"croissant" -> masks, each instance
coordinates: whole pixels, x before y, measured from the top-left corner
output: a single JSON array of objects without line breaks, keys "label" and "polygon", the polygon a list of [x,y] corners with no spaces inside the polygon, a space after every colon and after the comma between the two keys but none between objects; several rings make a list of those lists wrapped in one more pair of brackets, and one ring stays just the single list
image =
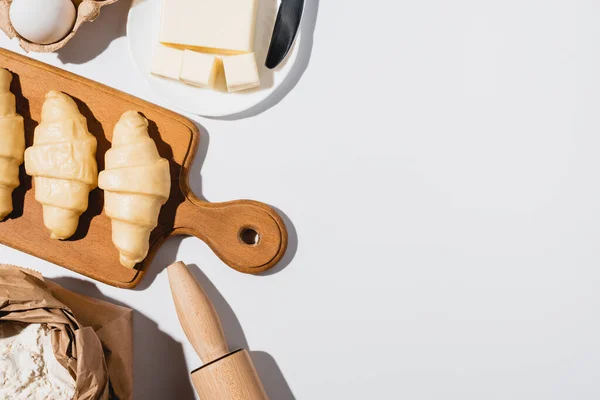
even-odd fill
[{"label": "croissant", "polygon": [[10,85],[12,81],[12,74],[5,69],[0,68],[0,221],[13,211],[12,197],[12,193],[15,188],[19,186],[19,166],[23,163],[25,147],[24,124],[22,116],[16,113],[16,100],[14,95],[10,91]]},{"label": "croissant", "polygon": [[43,205],[43,217],[45,226],[51,231],[51,237],[55,239],[67,239],[76,232],[80,215],[87,209],[89,192],[97,186],[97,165],[95,156],[97,147],[96,138],[88,131],[86,118],[81,114],[72,98],[62,92],[50,91],[46,96],[42,109],[41,122],[34,132],[34,145],[25,151],[25,163],[26,173],[34,177],[35,199]]},{"label": "croissant", "polygon": [[135,111],[128,111],[122,115],[114,130],[111,149],[105,155],[105,170],[99,174],[99,187],[105,191],[105,211],[112,221],[112,240],[120,254],[120,261],[123,266],[132,268],[146,257],[149,250],[149,240],[151,231],[157,226],[159,214],[162,206],[168,199],[171,186],[169,163],[166,159],[160,157],[156,145],[148,133],[148,121]]}]

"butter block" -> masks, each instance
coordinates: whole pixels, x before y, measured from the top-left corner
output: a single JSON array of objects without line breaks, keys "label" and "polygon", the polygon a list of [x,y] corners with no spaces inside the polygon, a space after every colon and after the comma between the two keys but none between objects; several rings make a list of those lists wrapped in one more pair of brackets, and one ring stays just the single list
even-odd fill
[{"label": "butter block", "polygon": [[179,77],[180,80],[188,84],[204,88],[212,88],[216,79],[219,63],[219,59],[213,55],[196,52],[188,50],[185,50],[183,56],[183,60]]},{"label": "butter block", "polygon": [[223,57],[223,63],[227,88],[229,92],[245,90],[260,86],[260,80],[258,70],[254,53],[248,53],[239,55]]},{"label": "butter block", "polygon": [[179,79],[183,58],[184,51],[160,45],[156,48],[151,65],[151,73],[158,76],[175,80],[179,80]]},{"label": "butter block", "polygon": [[162,0],[162,9],[159,41],[163,43],[207,53],[238,54],[253,51],[258,0]]}]

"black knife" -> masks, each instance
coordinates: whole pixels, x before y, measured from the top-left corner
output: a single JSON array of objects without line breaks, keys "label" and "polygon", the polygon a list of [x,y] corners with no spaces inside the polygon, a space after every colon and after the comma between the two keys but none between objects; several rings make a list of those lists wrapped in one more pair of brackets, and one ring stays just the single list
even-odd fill
[{"label": "black knife", "polygon": [[304,0],[282,0],[274,27],[270,45],[265,64],[267,68],[272,69],[278,66],[284,60],[290,49],[294,41],[296,35],[299,28],[304,6]]}]

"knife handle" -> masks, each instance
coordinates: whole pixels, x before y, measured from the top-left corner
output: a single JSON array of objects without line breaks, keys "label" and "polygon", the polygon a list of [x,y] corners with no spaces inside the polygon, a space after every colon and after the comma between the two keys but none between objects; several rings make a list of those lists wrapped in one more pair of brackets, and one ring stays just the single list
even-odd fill
[{"label": "knife handle", "polygon": [[185,264],[181,262],[177,262],[167,268],[169,282],[178,318],[185,334],[204,364],[214,361],[228,354],[229,352],[222,326],[213,305]]},{"label": "knife handle", "polygon": [[284,60],[291,48],[297,35],[298,30],[301,22],[304,6],[304,0],[282,0],[279,9],[276,19],[266,59],[265,66],[270,69],[274,69]]}]

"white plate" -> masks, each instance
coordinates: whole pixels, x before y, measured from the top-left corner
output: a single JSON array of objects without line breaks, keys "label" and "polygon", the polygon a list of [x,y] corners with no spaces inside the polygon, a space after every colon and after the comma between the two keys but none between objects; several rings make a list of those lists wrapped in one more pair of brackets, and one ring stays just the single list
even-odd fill
[{"label": "white plate", "polygon": [[149,73],[153,51],[158,44],[160,17],[161,0],[134,0],[129,13],[127,27],[127,33],[131,53],[135,62],[139,67],[150,87],[168,103],[184,111],[194,114],[217,117],[235,114],[251,108],[266,99],[283,82],[290,71],[297,57],[300,38],[300,31],[286,60],[274,70],[267,69],[264,65],[280,0],[259,0],[257,20],[255,49],[261,82],[261,87],[241,92],[230,93],[216,91],[189,86],[179,82],[153,76]]}]

